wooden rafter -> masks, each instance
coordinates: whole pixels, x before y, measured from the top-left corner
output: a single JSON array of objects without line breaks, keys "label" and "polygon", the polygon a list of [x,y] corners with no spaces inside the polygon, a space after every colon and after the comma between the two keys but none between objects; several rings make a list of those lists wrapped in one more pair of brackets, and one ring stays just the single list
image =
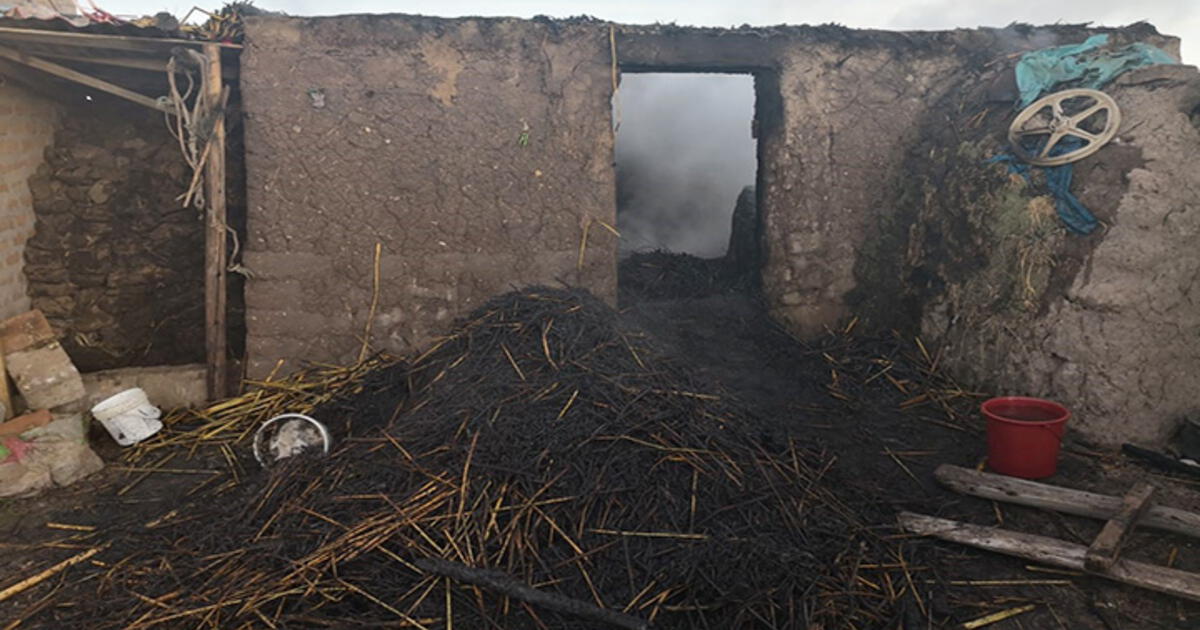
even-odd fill
[{"label": "wooden rafter", "polygon": [[[116,67],[162,73],[166,71],[167,59],[162,57],[108,56],[91,56],[61,51],[46,50],[37,53],[37,56],[67,61]],[[227,81],[237,76],[236,68],[226,66],[223,70],[223,79]]]},{"label": "wooden rafter", "polygon": [[0,27],[0,40],[16,42],[36,43],[140,52],[151,52],[156,53],[169,52],[174,46],[186,46],[199,47],[210,44],[222,49],[241,50],[241,45],[172,38],[159,38],[41,30],[9,27]]},{"label": "wooden rafter", "polygon": [[106,92],[152,109],[172,113],[173,109],[155,99],[140,93],[97,78],[67,67],[37,57],[31,56],[5,46],[0,46],[0,57],[98,90]]}]

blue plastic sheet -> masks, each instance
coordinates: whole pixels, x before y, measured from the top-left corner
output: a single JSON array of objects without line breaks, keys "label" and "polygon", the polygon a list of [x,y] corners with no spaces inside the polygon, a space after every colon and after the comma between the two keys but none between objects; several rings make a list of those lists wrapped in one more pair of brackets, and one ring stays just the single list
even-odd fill
[{"label": "blue plastic sheet", "polygon": [[1104,49],[1109,40],[1108,34],[1100,34],[1091,37],[1079,44],[1043,49],[1026,53],[1021,58],[1015,68],[1017,85],[1020,93],[1020,107],[1027,107],[1045,93],[1052,92],[1058,84],[1070,82],[1075,87],[1099,89],[1124,72],[1140,67],[1152,65],[1172,65],[1180,63],[1160,49],[1144,43],[1135,43],[1113,49]]},{"label": "blue plastic sheet", "polygon": [[[1086,235],[1095,230],[1099,223],[1095,217],[1070,190],[1073,173],[1073,163],[1058,166],[1041,167],[1046,177],[1047,189],[1054,198],[1057,215],[1070,231],[1080,235]],[[993,158],[988,163],[1003,163],[1007,165],[1009,172],[1022,175],[1027,181],[1031,180],[1030,173],[1033,166],[1006,152]],[[1059,143],[1059,147],[1063,146],[1064,142]],[[1057,146],[1055,152],[1059,152]]]}]

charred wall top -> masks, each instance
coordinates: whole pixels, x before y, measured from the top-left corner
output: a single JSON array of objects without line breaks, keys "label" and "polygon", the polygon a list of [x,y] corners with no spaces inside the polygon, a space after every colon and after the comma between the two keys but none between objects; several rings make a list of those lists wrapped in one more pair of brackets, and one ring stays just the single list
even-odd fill
[{"label": "charred wall top", "polygon": [[246,286],[249,373],[263,375],[280,359],[344,361],[356,355],[372,304],[374,247],[382,243],[380,295],[372,331],[372,346],[396,351],[422,345],[447,324],[494,293],[519,285],[566,282],[586,286],[609,298],[615,295],[616,239],[596,222],[615,223],[610,100],[613,70],[608,30],[597,25],[499,19],[440,19],[405,16],[346,16],[308,19],[265,17],[249,18],[241,75],[245,111],[249,208],[246,265],[252,275]]}]

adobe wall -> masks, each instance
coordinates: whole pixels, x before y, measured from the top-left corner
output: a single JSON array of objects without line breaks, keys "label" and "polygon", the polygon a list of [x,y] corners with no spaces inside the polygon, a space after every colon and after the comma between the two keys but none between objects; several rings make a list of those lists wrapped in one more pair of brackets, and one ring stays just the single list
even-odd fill
[{"label": "adobe wall", "polygon": [[[857,316],[882,327],[896,323],[898,304],[872,295],[904,297],[887,288],[899,271],[893,256],[905,244],[893,238],[919,201],[907,196],[913,148],[964,85],[1015,52],[1081,40],[1094,31],[1074,26],[895,33],[851,30],[835,26],[721,29],[613,25],[592,20],[440,19],[391,15],[301,19],[264,17],[249,19],[242,71],[248,154],[247,326],[250,374],[263,375],[280,359],[346,362],[356,357],[372,304],[372,259],[375,242],[383,243],[382,289],[371,333],[374,346],[396,351],[418,348],[493,293],[532,283],[571,283],[614,297],[617,241],[598,221],[613,224],[615,202],[610,103],[615,59],[622,71],[739,72],[755,75],[760,169],[757,185],[764,296],[774,316],[800,337],[815,335]],[[1144,25],[1118,32],[1170,47],[1178,44]],[[911,329],[919,317],[914,306],[907,323]]]},{"label": "adobe wall", "polygon": [[943,365],[966,382],[981,384],[993,392],[1046,397],[1065,403],[1074,413],[1069,429],[1091,443],[1114,446],[1128,441],[1161,448],[1185,419],[1200,413],[1200,298],[1196,288],[1200,272],[1200,206],[1200,172],[1191,165],[1200,153],[1200,131],[1189,117],[1200,108],[1200,73],[1192,66],[1161,66],[1128,72],[1105,89],[1121,109],[1122,123],[1115,141],[1074,165],[1073,191],[1102,224],[1088,237],[1067,233],[1054,212],[1053,203],[1036,177],[1031,184],[1008,174],[1004,168],[952,156],[985,156],[1003,150],[995,135],[962,138],[925,163],[914,161],[914,177],[925,182],[930,172],[940,173],[942,199],[925,201],[910,228],[908,278],[921,280],[911,287],[923,336],[943,347]]},{"label": "adobe wall", "polygon": [[608,298],[615,298],[616,237],[599,224],[616,225],[610,102],[613,69],[607,28],[578,24],[502,19],[447,20],[400,16],[348,16],[332,18],[249,17],[240,75],[246,119],[248,218],[246,309],[249,374],[262,376],[284,358],[290,370],[301,359],[342,363],[356,358],[372,304],[374,244],[382,243],[382,284],[371,332],[372,346],[397,352],[417,348],[493,294],[521,285],[566,283],[585,286]]},{"label": "adobe wall", "polygon": [[0,318],[7,318],[29,310],[31,302],[26,294],[27,281],[23,269],[23,259],[26,243],[34,231],[34,214],[32,197],[27,182],[29,178],[43,162],[43,151],[52,138],[58,117],[57,107],[51,102],[10,82],[0,73]]}]

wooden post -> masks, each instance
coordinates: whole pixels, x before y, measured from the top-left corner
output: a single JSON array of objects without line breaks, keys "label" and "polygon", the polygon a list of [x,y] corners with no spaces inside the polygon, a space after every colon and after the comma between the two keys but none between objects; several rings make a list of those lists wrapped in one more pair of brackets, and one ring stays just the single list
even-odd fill
[{"label": "wooden post", "polygon": [[208,72],[205,85],[205,97],[218,114],[210,140],[211,146],[205,168],[206,197],[209,205],[206,218],[205,263],[205,316],[207,371],[207,392],[209,399],[225,398],[227,386],[226,274],[227,257],[225,174],[225,128],[222,98],[223,88],[220,46],[215,43],[206,43],[203,50],[208,60]]}]

